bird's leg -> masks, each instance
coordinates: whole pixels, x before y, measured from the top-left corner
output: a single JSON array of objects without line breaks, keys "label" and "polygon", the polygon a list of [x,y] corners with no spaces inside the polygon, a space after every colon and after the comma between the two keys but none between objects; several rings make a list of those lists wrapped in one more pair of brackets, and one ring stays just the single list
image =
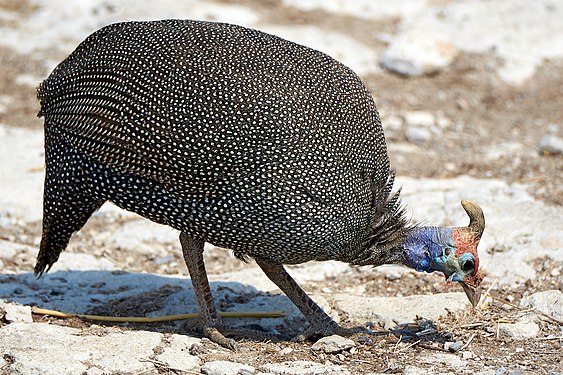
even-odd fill
[{"label": "bird's leg", "polygon": [[272,282],[276,284],[299,309],[304,315],[310,323],[309,329],[295,338],[296,341],[302,341],[321,336],[327,336],[335,334],[346,335],[353,333],[354,331],[342,328],[315,303],[292,278],[287,272],[281,264],[273,263],[259,259],[255,259],[257,263]]},{"label": "bird's leg", "polygon": [[222,346],[236,351],[239,345],[232,339],[228,339],[220,332],[223,328],[222,320],[217,311],[213,299],[207,276],[203,256],[204,240],[194,238],[183,232],[180,235],[180,241],[182,248],[184,259],[186,263],[198,303],[200,312],[200,320],[203,327],[203,333],[212,341]]}]

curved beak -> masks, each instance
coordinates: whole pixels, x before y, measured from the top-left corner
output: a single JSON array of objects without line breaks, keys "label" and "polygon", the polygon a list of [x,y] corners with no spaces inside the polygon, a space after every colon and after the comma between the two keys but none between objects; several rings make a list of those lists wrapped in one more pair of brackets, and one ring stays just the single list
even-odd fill
[{"label": "curved beak", "polygon": [[455,281],[460,283],[465,293],[473,307],[476,307],[480,299],[481,293],[481,289],[479,285],[482,279],[482,275],[478,274],[474,276],[470,276],[469,279],[461,270],[456,272],[446,279],[449,283]]},{"label": "curved beak", "polygon": [[476,306],[479,302],[481,295],[481,288],[479,287],[473,287],[469,285],[465,282],[464,281],[460,281],[465,293],[473,307],[475,308]]}]

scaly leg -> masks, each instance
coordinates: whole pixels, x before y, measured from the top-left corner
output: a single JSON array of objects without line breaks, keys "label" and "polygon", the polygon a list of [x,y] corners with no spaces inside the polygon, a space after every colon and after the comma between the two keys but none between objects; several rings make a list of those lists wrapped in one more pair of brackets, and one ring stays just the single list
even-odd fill
[{"label": "scaly leg", "polygon": [[327,336],[335,334],[348,335],[356,331],[343,329],[315,303],[302,289],[287,272],[281,264],[273,263],[263,260],[255,259],[256,262],[272,282],[274,282],[298,308],[304,315],[311,325],[308,330],[302,334],[298,335],[294,340],[301,341],[321,336]]},{"label": "scaly leg", "polygon": [[191,279],[200,310],[200,318],[204,335],[217,344],[235,351],[238,350],[238,345],[235,340],[226,338],[220,331],[224,329],[221,317],[218,314],[213,299],[207,276],[203,256],[204,240],[194,238],[183,232],[180,235],[180,241],[182,248],[183,254]]}]

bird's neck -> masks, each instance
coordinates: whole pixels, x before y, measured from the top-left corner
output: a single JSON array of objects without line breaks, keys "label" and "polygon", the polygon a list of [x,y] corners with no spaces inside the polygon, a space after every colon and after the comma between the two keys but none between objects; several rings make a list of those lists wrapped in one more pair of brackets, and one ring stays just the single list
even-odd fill
[{"label": "bird's neck", "polygon": [[419,272],[426,272],[430,273],[440,269],[439,265],[436,264],[437,260],[442,259],[444,246],[451,242],[453,228],[439,227],[417,227],[409,230],[403,242],[399,247],[399,251],[402,255],[402,259],[401,263],[408,267],[412,268]]}]

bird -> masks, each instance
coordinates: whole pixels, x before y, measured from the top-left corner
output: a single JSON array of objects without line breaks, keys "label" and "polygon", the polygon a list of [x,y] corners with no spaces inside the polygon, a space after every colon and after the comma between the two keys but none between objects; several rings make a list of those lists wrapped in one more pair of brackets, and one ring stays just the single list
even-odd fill
[{"label": "bird", "polygon": [[39,278],[56,262],[71,238],[106,201],[177,230],[182,250],[197,300],[203,333],[215,343],[236,350],[238,343],[229,337],[213,301],[202,253],[205,242],[230,250],[242,261],[253,260],[302,312],[310,326],[300,337],[308,339],[338,333],[344,330],[316,304],[290,276],[284,266],[312,261],[336,260],[355,265],[401,264],[421,272],[441,272],[449,283],[460,282],[473,305],[478,297],[481,280],[477,247],[486,224],[480,205],[464,199],[460,202],[470,218],[468,227],[422,226],[408,218],[398,190],[394,189],[395,172],[391,169],[383,129],[373,96],[352,70],[326,54],[261,31],[227,23],[172,19],[168,20],[120,22],[103,27],[86,38],[36,89],[45,131],[45,171],[42,234],[34,272]]}]

